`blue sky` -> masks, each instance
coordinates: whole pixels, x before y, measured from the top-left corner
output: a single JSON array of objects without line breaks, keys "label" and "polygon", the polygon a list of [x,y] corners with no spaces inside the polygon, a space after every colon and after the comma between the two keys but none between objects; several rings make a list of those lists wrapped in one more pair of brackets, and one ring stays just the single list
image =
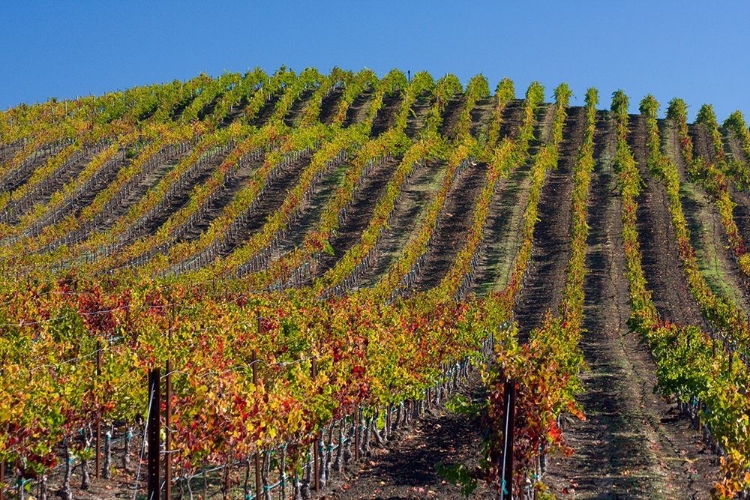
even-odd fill
[{"label": "blue sky", "polygon": [[474,73],[484,73],[493,88],[503,76],[514,79],[519,96],[532,80],[539,80],[550,92],[559,83],[568,82],[581,104],[587,87],[598,87],[604,107],[608,107],[612,91],[623,88],[635,104],[650,92],[665,106],[673,96],[686,99],[693,117],[702,103],[713,103],[720,121],[739,108],[750,122],[750,2],[733,0],[719,2],[675,1],[485,1],[294,1],[83,1],[5,1],[0,10],[0,110],[23,102],[34,103],[51,97],[66,98],[191,77],[203,71],[215,76],[224,71],[242,72],[257,65],[270,72],[283,64],[299,70],[312,65],[325,72],[334,66],[355,70],[368,67],[382,75],[394,67],[410,71],[429,70],[436,78],[450,71],[466,82]]}]

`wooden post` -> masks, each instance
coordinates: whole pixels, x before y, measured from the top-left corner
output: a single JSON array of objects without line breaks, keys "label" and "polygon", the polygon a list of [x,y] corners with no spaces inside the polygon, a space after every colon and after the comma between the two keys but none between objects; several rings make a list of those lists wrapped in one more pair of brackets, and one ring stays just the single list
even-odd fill
[{"label": "wooden post", "polygon": [[[315,491],[318,492],[320,491],[319,463],[318,434],[314,438],[313,449],[314,481],[315,487]],[[313,356],[311,363],[311,375],[314,381],[317,377],[317,360]]]},{"label": "wooden post", "polygon": [[358,403],[355,408],[354,416],[355,434],[355,461],[359,462],[360,458],[360,409]]},{"label": "wooden post", "polygon": [[5,466],[5,462],[4,460],[0,460],[0,500],[3,500],[4,498],[5,476],[4,472]]},{"label": "wooden post", "polygon": [[512,499],[513,479],[513,464],[514,458],[513,454],[514,434],[515,406],[516,391],[514,378],[505,383],[505,399],[504,403],[505,409],[505,427],[503,449],[502,480],[503,482],[500,497],[501,500]]},{"label": "wooden post", "polygon": [[171,464],[171,418],[172,414],[171,409],[172,390],[171,381],[171,375],[172,367],[171,360],[167,360],[166,364],[165,395],[165,425],[166,429],[165,436],[165,455],[164,459],[165,475],[165,500],[171,500],[172,475]]},{"label": "wooden post", "polygon": [[160,402],[160,368],[154,368],[149,373],[149,387],[150,409],[147,422],[148,458],[148,500],[158,500],[160,496],[160,480],[159,476],[160,468]]},{"label": "wooden post", "polygon": [[391,427],[391,404],[387,405],[385,410],[386,412],[386,419],[385,437],[386,439],[390,437]]},{"label": "wooden post", "polygon": [[[101,413],[97,409],[95,445],[95,477],[99,479],[101,470],[100,458],[101,438]],[[102,357],[101,342],[97,340],[96,372],[97,377],[101,376]]]},{"label": "wooden post", "polygon": [[[262,485],[261,476],[261,468],[260,453],[257,449],[254,457],[255,467],[255,498],[260,499],[261,483]],[[252,365],[252,377],[254,386],[257,386],[258,382],[257,375],[257,351],[253,350],[251,361]],[[258,329],[260,332],[260,317],[258,317]]]}]

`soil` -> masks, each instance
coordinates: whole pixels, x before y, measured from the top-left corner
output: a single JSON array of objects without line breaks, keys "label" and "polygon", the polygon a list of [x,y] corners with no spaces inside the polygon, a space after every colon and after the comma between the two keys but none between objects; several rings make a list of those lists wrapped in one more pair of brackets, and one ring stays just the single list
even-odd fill
[{"label": "soil", "polygon": [[258,112],[255,117],[250,120],[250,124],[257,127],[261,127],[266,124],[272,115],[276,107],[276,105],[281,98],[283,92],[277,92],[267,99],[262,108]]},{"label": "soil", "polygon": [[638,198],[637,225],[638,239],[642,253],[642,264],[655,307],[662,318],[671,322],[683,325],[695,325],[707,330],[707,325],[701,315],[699,306],[695,301],[689,289],[680,257],[670,213],[666,191],[662,182],[649,172],[647,165],[646,132],[645,118],[640,115],[631,115],[629,143],[645,186]]},{"label": "soil", "polygon": [[189,202],[190,197],[190,193],[194,187],[208,179],[212,173],[224,160],[230,152],[230,149],[222,152],[212,154],[209,160],[202,165],[188,176],[182,176],[176,183],[183,181],[178,189],[170,199],[168,199],[166,205],[151,216],[144,226],[143,230],[133,235],[134,238],[154,234],[169,217]]},{"label": "soil", "polygon": [[556,312],[562,300],[562,296],[565,286],[570,250],[570,237],[573,177],[573,170],[577,157],[577,152],[582,144],[585,130],[585,108],[578,107],[570,109],[563,127],[563,140],[559,146],[560,153],[557,168],[547,173],[539,201],[538,220],[534,230],[534,239],[531,258],[524,285],[521,291],[514,314],[519,326],[519,339],[525,340],[533,329],[541,325],[547,311]]},{"label": "soil", "polygon": [[424,127],[424,122],[431,107],[433,105],[432,94],[428,92],[426,92],[418,97],[412,107],[407,122],[407,126],[405,132],[408,137],[413,140],[417,138],[418,135]]},{"label": "soil", "polygon": [[322,276],[325,272],[334,266],[343,256],[359,239],[362,233],[370,223],[377,201],[384,191],[392,175],[400,163],[400,159],[390,158],[374,170],[365,179],[355,194],[351,204],[347,209],[347,216],[334,235],[329,241],[334,251],[333,255],[325,254],[321,257],[318,268],[318,276]]},{"label": "soil", "polygon": [[403,99],[403,95],[398,94],[384,96],[382,105],[375,117],[373,121],[370,135],[373,138],[377,137],[392,127],[394,124]]},{"label": "soil", "polygon": [[225,128],[242,116],[243,116],[245,109],[249,102],[248,96],[243,96],[240,101],[236,105],[232,105],[220,124],[219,123],[219,128]]},{"label": "soil", "polygon": [[20,222],[20,217],[32,209],[34,205],[47,203],[53,194],[64,186],[69,181],[74,178],[83,171],[93,158],[105,148],[102,144],[84,148],[82,152],[82,156],[78,159],[73,161],[66,161],[45,179],[40,181],[28,191],[24,197],[15,200],[7,205],[6,209],[12,209],[14,212],[10,219],[10,224],[16,224]]},{"label": "soil", "polygon": [[590,191],[588,223],[590,228],[586,259],[587,276],[585,280],[584,331],[580,344],[588,369],[581,374],[584,390],[577,399],[586,416],[585,421],[567,417],[563,423],[564,439],[575,451],[573,456],[548,456],[548,469],[545,481],[559,498],[708,498],[709,486],[704,478],[717,477],[717,459],[701,441],[699,432],[680,416],[675,404],[654,394],[656,368],[648,350],[629,330],[626,323],[630,312],[622,237],[621,202],[612,165],[615,149],[615,132],[611,123],[600,121],[595,140],[602,151],[593,174]]},{"label": "soil", "polygon": [[284,122],[287,126],[292,127],[296,126],[303,112],[315,91],[312,89],[307,89],[301,93],[297,99],[292,104],[284,117]]},{"label": "soil", "polygon": [[471,117],[472,121],[470,129],[471,135],[478,139],[484,136],[486,136],[488,127],[491,120],[496,103],[494,97],[487,97],[476,102],[474,108],[471,112]]},{"label": "soil", "polygon": [[449,270],[457,254],[466,245],[468,231],[471,226],[478,196],[484,186],[488,165],[484,163],[469,163],[457,177],[452,185],[440,214],[437,224],[433,231],[431,241],[425,254],[423,263],[412,286],[414,291],[426,291],[438,285]]},{"label": "soil", "polygon": [[747,167],[750,162],[750,159],[744,149],[740,139],[732,130],[725,130],[724,140],[725,150],[729,158],[741,163]]},{"label": "soil", "polygon": [[742,309],[749,312],[750,280],[742,274],[735,260],[723,227],[717,207],[702,187],[691,180],[681,151],[678,129],[667,121],[661,121],[660,126],[663,147],[668,155],[676,164],[680,179],[680,197],[685,217],[690,231],[691,243],[696,252],[702,273],[714,293],[729,298]]},{"label": "soil", "polygon": [[331,123],[341,98],[343,95],[343,88],[335,88],[322,99],[321,109],[319,119],[320,122],[327,125]]},{"label": "soil", "polygon": [[272,259],[277,259],[297,246],[301,245],[305,236],[318,222],[328,200],[338,186],[346,171],[350,166],[350,162],[345,162],[341,165],[330,170],[309,192],[309,200],[301,202],[297,217],[289,225],[286,235],[281,241],[276,251],[272,256]]},{"label": "soil", "polygon": [[[20,139],[10,143],[4,143],[0,144],[0,164],[7,161],[14,157],[23,147],[24,143],[23,139]],[[0,170],[4,166],[0,165]]]},{"label": "soil", "polygon": [[[477,419],[467,415],[454,413],[442,407],[433,409],[410,429],[405,429],[396,441],[391,441],[386,449],[375,449],[373,455],[362,460],[359,465],[353,463],[340,475],[335,475],[328,488],[316,498],[332,500],[367,499],[413,499],[418,498],[457,499],[466,498],[461,492],[460,487],[452,484],[438,474],[436,465],[465,464],[471,471],[480,463],[483,437],[480,432],[481,425]],[[478,372],[473,372],[459,390],[459,394],[475,402],[481,402],[483,397],[482,385]],[[484,484],[480,485],[469,498],[495,498]]]},{"label": "soil", "polygon": [[524,120],[524,111],[525,101],[521,99],[514,99],[508,102],[503,110],[499,138],[501,139],[506,137],[511,140],[515,140],[520,134],[520,129]]},{"label": "soil", "polygon": [[412,172],[410,178],[404,185],[389,218],[387,226],[382,232],[375,257],[369,268],[365,269],[360,280],[360,287],[371,287],[375,285],[397,258],[413,231],[418,225],[423,216],[425,208],[442,179],[445,172],[446,163],[442,161],[438,162],[427,161],[422,165],[417,165]]},{"label": "soil", "polygon": [[223,90],[215,96],[209,103],[205,104],[203,108],[198,112],[197,116],[198,120],[203,121],[206,117],[211,115],[215,109],[219,102],[219,101],[224,94]]},{"label": "soil", "polygon": [[[736,204],[733,210],[733,217],[735,222],[744,242],[750,242],[750,195],[745,191],[740,189],[733,183],[729,181],[729,192],[731,200]],[[706,127],[700,124],[689,125],[689,132],[694,144],[694,153],[697,157],[701,157],[706,161],[715,162],[715,156],[713,147],[711,143],[711,138]]]},{"label": "soil", "polygon": [[484,227],[472,291],[476,294],[482,296],[492,291],[504,289],[508,282],[513,261],[522,241],[523,214],[528,204],[530,180],[529,174],[531,164],[528,160],[524,165],[520,166],[510,177],[499,182],[490,205],[490,212]]},{"label": "soil", "polygon": [[209,227],[212,221],[220,215],[223,210],[231,201],[257,169],[262,165],[265,157],[261,157],[259,160],[251,162],[239,168],[233,178],[219,189],[215,198],[200,208],[202,215],[193,225],[191,229],[177,231],[182,234],[178,240],[179,242],[195,240]]},{"label": "soil", "polygon": [[296,185],[304,170],[310,163],[312,157],[306,156],[291,164],[276,177],[268,181],[252,212],[247,224],[228,234],[221,245],[220,254],[225,257],[235,248],[240,245],[251,235],[262,228],[269,216],[283,204],[287,191],[291,189]]},{"label": "soil", "polygon": [[[13,191],[17,189],[27,181],[33,174],[33,172],[44,165],[50,157],[64,149],[62,145],[51,143],[38,148],[36,152],[38,155],[32,158],[31,155],[22,161],[18,168],[7,173],[0,181],[0,191]],[[9,154],[9,161],[17,152],[13,154]]]},{"label": "soil", "polygon": [[370,108],[374,94],[372,89],[366,90],[356,97],[347,110],[346,117],[343,123],[343,127],[346,128],[355,123],[359,123],[363,122]]},{"label": "soil", "polygon": [[[472,291],[478,295],[484,295],[492,291],[504,288],[509,279],[514,259],[522,241],[523,215],[528,204],[530,180],[529,174],[533,160],[533,155],[538,148],[541,140],[534,140],[530,145],[530,149],[525,162],[521,165],[506,179],[500,181],[490,205],[490,211],[484,229],[479,251]],[[522,121],[523,101],[514,101],[504,108],[501,126],[501,137],[517,137]],[[542,139],[542,135],[547,133],[551,118],[549,108],[545,108],[542,114],[541,122],[536,124],[535,137]]]},{"label": "soil", "polygon": [[462,110],[466,101],[465,97],[462,95],[450,99],[443,113],[443,120],[440,128],[439,133],[450,140],[455,140],[456,136],[455,132],[455,127],[458,122]]}]

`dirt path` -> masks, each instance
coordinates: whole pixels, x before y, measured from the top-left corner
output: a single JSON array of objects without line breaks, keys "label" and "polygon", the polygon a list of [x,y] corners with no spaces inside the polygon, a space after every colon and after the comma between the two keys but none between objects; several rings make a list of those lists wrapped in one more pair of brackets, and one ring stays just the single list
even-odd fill
[{"label": "dirt path", "polygon": [[572,174],[578,151],[582,143],[585,129],[585,108],[578,107],[570,110],[563,126],[563,140],[560,146],[560,156],[557,168],[548,173],[543,185],[539,202],[538,220],[534,232],[534,241],[531,259],[526,279],[514,314],[519,325],[519,338],[526,339],[531,331],[540,325],[547,311],[556,312],[561,301],[566,279],[566,272],[570,251],[570,236],[573,178]]},{"label": "dirt path", "polygon": [[[10,224],[16,225],[21,221],[21,217],[27,213],[37,204],[46,205],[55,193],[62,189],[67,182],[75,180],[78,176],[95,157],[105,149],[106,144],[95,144],[97,145],[83,147],[74,153],[53,172],[30,188],[22,198],[11,198],[4,210],[12,212],[8,220]],[[20,184],[12,189],[22,186]]]},{"label": "dirt path", "polygon": [[310,165],[311,157],[306,155],[300,158],[281,170],[280,174],[268,180],[252,211],[247,223],[237,231],[229,233],[220,248],[220,254],[225,257],[253,234],[261,229],[266,221],[283,203],[288,190],[293,189],[305,169]]},{"label": "dirt path", "polygon": [[674,323],[695,325],[706,331],[708,326],[701,315],[699,307],[689,290],[682,263],[680,259],[668,204],[667,194],[663,183],[648,171],[646,143],[646,121],[641,115],[631,115],[630,120],[631,133],[628,141],[645,185],[638,199],[638,220],[637,224],[638,238],[641,248],[643,269],[657,310],[662,318]]},{"label": "dirt path", "polygon": [[439,130],[440,134],[453,142],[456,138],[456,133],[455,128],[460,117],[461,112],[465,105],[466,100],[465,95],[461,94],[450,99],[443,113],[443,120]]},{"label": "dirt path", "polygon": [[388,221],[388,227],[384,228],[375,258],[371,266],[364,271],[360,281],[360,287],[373,287],[388,269],[392,263],[397,260],[408,239],[423,217],[426,207],[442,181],[447,164],[443,161],[437,162],[429,160],[415,167],[409,179],[403,187]]},{"label": "dirt path", "polygon": [[271,260],[279,259],[283,254],[291,251],[302,244],[309,231],[316,227],[320,220],[321,215],[330,197],[338,186],[347,171],[351,166],[351,162],[342,162],[342,164],[330,169],[308,192],[309,196],[304,197],[299,207],[299,212],[290,222],[287,229],[282,231],[284,235],[277,247],[276,251],[272,253]]},{"label": "dirt path", "polygon": [[340,101],[343,95],[343,89],[339,87],[335,87],[323,97],[321,105],[320,113],[318,118],[319,122],[328,125],[331,123]]},{"label": "dirt path", "polygon": [[181,175],[179,179],[175,181],[174,186],[179,186],[173,195],[165,200],[160,200],[160,203],[167,201],[161,209],[150,215],[148,219],[144,224],[142,230],[134,232],[131,237],[127,242],[129,243],[140,237],[153,234],[168,220],[170,216],[178,211],[190,201],[190,196],[194,187],[206,181],[217,167],[221,164],[231,151],[228,147],[226,150],[212,151],[202,165],[198,161],[198,168],[192,172],[193,165]]},{"label": "dirt path", "polygon": [[401,106],[404,96],[399,93],[397,94],[384,96],[381,108],[378,111],[373,121],[371,131],[371,137],[377,137],[392,127],[395,123],[396,117]]},{"label": "dirt path", "polygon": [[588,221],[590,231],[586,260],[588,272],[585,283],[584,325],[585,329],[581,344],[588,368],[582,375],[584,392],[577,398],[588,420],[564,419],[563,426],[565,439],[576,451],[571,457],[555,456],[548,458],[548,470],[544,480],[559,497],[583,499],[626,498],[707,498],[710,486],[703,478],[716,476],[715,458],[700,441],[700,435],[679,415],[675,405],[667,402],[652,392],[656,384],[655,367],[647,348],[628,329],[626,322],[629,314],[628,293],[622,237],[621,200],[617,194],[616,175],[611,165],[614,154],[614,128],[600,119],[596,140],[602,155],[592,176]]},{"label": "dirt path", "polygon": [[[513,174],[499,182],[490,205],[490,212],[484,227],[472,291],[481,296],[495,290],[501,290],[507,283],[514,259],[522,240],[523,215],[528,204],[530,180],[529,173],[533,161],[528,157],[523,165],[518,166]],[[514,100],[504,108],[500,137],[514,138],[518,136],[518,132],[522,123],[523,101]],[[541,129],[541,124],[537,124],[537,137]],[[546,123],[549,118],[543,115],[542,123]]]},{"label": "dirt path", "polygon": [[347,110],[346,117],[343,123],[343,127],[346,128],[355,123],[359,123],[363,122],[372,104],[372,99],[375,93],[370,89],[364,91],[356,97]]},{"label": "dirt path", "polygon": [[423,129],[425,120],[433,104],[433,98],[432,94],[428,92],[425,92],[418,97],[412,106],[407,122],[407,126],[405,132],[408,137],[412,140],[416,140]]},{"label": "dirt path", "polygon": [[296,127],[298,124],[304,111],[312,97],[315,91],[314,89],[306,89],[296,98],[284,116],[283,120],[286,125],[290,127]]},{"label": "dirt path", "polygon": [[743,276],[733,256],[717,207],[701,185],[691,181],[680,147],[679,133],[676,127],[666,120],[659,123],[662,136],[662,144],[665,152],[676,164],[680,179],[680,198],[690,233],[691,244],[695,250],[704,277],[713,291],[719,295],[727,297],[739,307],[749,312],[750,280]]},{"label": "dirt path", "polygon": [[180,235],[177,242],[192,241],[199,238],[201,234],[207,230],[213,220],[220,216],[223,210],[233,199],[248,181],[257,169],[261,167],[266,157],[262,156],[257,160],[248,162],[237,170],[234,175],[219,188],[215,197],[210,200],[199,209],[204,212],[199,219],[193,223],[191,227],[184,229],[182,228],[177,231]]},{"label": "dirt path", "polygon": [[318,268],[317,276],[321,276],[335,265],[358,240],[371,221],[375,207],[387,184],[401,160],[394,158],[390,158],[377,167],[366,177],[354,196],[351,205],[347,210],[347,215],[343,222],[330,240],[334,252],[333,255],[325,254],[321,257]]},{"label": "dirt path", "polygon": [[452,185],[436,226],[433,231],[430,244],[425,255],[424,262],[417,274],[413,289],[417,291],[425,291],[438,285],[449,270],[458,252],[465,246],[469,229],[472,223],[478,195],[483,188],[488,167],[486,163],[474,163],[466,166]]},{"label": "dirt path", "polygon": [[[451,484],[438,474],[436,464],[465,464],[470,467],[475,467],[481,458],[481,423],[466,415],[453,413],[443,408],[431,411],[411,428],[403,431],[396,441],[391,441],[386,449],[376,449],[371,457],[364,459],[359,465],[353,464],[341,475],[335,476],[329,488],[317,498],[342,500],[357,499],[410,499],[414,498],[457,499],[465,498],[458,487]],[[484,396],[478,372],[473,372],[458,392],[474,401],[481,401]],[[469,498],[495,498],[485,485],[480,485]]]},{"label": "dirt path", "polygon": [[491,121],[496,104],[495,96],[477,100],[474,107],[471,111],[471,118],[472,120],[470,130],[471,135],[478,139],[487,135],[488,128]]},{"label": "dirt path", "polygon": [[[39,148],[33,153],[28,154],[16,169],[6,172],[4,177],[0,178],[0,192],[9,191],[14,191],[23,185],[33,174],[37,169],[42,167],[50,158],[63,150],[65,146],[60,143],[53,142],[44,145]],[[13,151],[13,154],[8,154],[7,162],[17,155],[24,155],[24,152]]]}]

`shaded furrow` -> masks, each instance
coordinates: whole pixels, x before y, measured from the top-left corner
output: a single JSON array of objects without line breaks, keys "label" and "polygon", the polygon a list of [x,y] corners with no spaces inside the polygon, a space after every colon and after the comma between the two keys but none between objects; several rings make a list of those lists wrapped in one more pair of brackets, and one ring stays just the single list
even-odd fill
[{"label": "shaded furrow", "polygon": [[304,155],[279,172],[279,175],[269,179],[261,195],[257,200],[252,209],[247,215],[245,223],[229,232],[218,250],[218,255],[225,256],[229,254],[250,236],[262,228],[269,216],[281,207],[286,197],[286,193],[296,185],[306,167],[310,164],[311,155]]},{"label": "shaded furrow", "polygon": [[665,495],[669,498],[704,498],[708,496],[700,480],[714,470],[711,454],[701,442],[700,434],[690,427],[689,422],[680,418],[676,405],[666,401],[652,391],[656,384],[656,368],[647,347],[628,331],[627,321],[630,314],[628,285],[622,237],[621,198],[617,193],[616,174],[611,163],[615,153],[616,136],[613,124],[600,112],[595,139],[598,160],[591,181],[587,221],[590,229],[587,245],[583,336],[580,342],[587,368],[581,375],[585,390],[577,398],[586,416],[586,421],[567,417],[562,421],[566,442],[576,451],[571,457],[557,456],[550,458],[546,480],[557,495],[574,492],[576,499],[601,499],[604,492],[612,498],[653,498]]},{"label": "shaded furrow", "polygon": [[680,146],[679,131],[675,125],[668,121],[661,121],[660,126],[662,140],[668,156],[675,164],[679,175],[680,185],[680,199],[690,234],[690,243],[695,250],[702,274],[713,291],[718,295],[728,297],[746,311],[749,311],[747,298],[750,294],[750,280],[741,273],[736,261],[721,221],[721,216],[716,205],[702,186],[692,181]]},{"label": "shaded furrow", "polygon": [[433,231],[427,251],[417,273],[412,289],[419,292],[427,290],[437,286],[448,271],[458,252],[466,245],[467,232],[472,222],[472,217],[476,204],[478,195],[483,187],[488,167],[487,163],[477,163],[471,160],[457,177],[452,186],[436,226]]},{"label": "shaded furrow", "polygon": [[488,127],[493,115],[496,106],[495,97],[491,96],[486,98],[477,100],[474,108],[471,112],[471,123],[470,132],[473,137],[479,138],[483,135],[486,135]]},{"label": "shaded furrow", "polygon": [[68,181],[80,174],[93,158],[108,146],[102,142],[94,146],[86,147],[76,152],[47,178],[41,181],[32,188],[21,198],[8,203],[2,217],[13,225],[19,223],[21,216],[31,210],[35,205],[47,203],[55,192],[61,189]]},{"label": "shaded furrow", "polygon": [[93,232],[105,231],[113,226],[119,219],[127,214],[129,209],[141,200],[149,190],[158,184],[165,175],[192,152],[192,146],[187,143],[166,146],[144,163],[140,171],[122,187],[102,209],[88,221],[84,222],[81,227],[69,233],[65,236],[49,245],[45,250],[51,250],[62,244],[74,244],[84,240]]},{"label": "shaded furrow", "polygon": [[360,288],[373,287],[397,258],[413,230],[417,227],[429,200],[437,189],[444,173],[446,165],[444,161],[437,162],[428,160],[417,164],[402,188],[394,208],[389,217],[386,229],[380,234],[376,251],[370,265],[363,270],[360,281]]},{"label": "shaded furrow", "polygon": [[371,89],[367,89],[357,96],[347,110],[346,117],[343,123],[343,127],[346,128],[356,123],[360,123],[364,120],[371,105],[374,95],[374,91]]},{"label": "shaded furrow", "polygon": [[[401,106],[404,96],[400,94],[388,95],[384,96],[381,108],[378,111],[373,121],[371,129],[371,137],[373,138],[377,137],[391,128],[392,128],[395,123],[396,118]],[[359,114],[364,115],[364,110]]]},{"label": "shaded furrow", "polygon": [[339,86],[335,86],[323,97],[318,121],[326,125],[330,125],[337,109],[337,106],[343,95],[343,88]]},{"label": "shaded furrow", "polygon": [[345,172],[350,166],[350,162],[343,162],[323,174],[320,181],[315,183],[311,190],[303,199],[294,217],[290,220],[287,228],[274,239],[279,242],[270,258],[274,260],[302,244],[306,235],[317,223],[328,200],[339,184]]},{"label": "shaded furrow", "polygon": [[424,127],[425,120],[433,104],[433,94],[430,92],[424,92],[422,95],[418,96],[410,111],[405,132],[408,137],[413,140],[417,137]]},{"label": "shaded furrow", "polygon": [[570,234],[573,179],[572,174],[578,151],[583,141],[585,129],[585,108],[577,107],[569,110],[563,128],[563,139],[559,146],[560,150],[557,168],[547,173],[542,189],[539,204],[538,221],[534,230],[534,239],[531,260],[515,311],[515,316],[519,326],[519,337],[525,339],[534,328],[540,326],[547,311],[556,312],[561,302],[566,279],[566,269],[570,252]]},{"label": "shaded furrow", "polygon": [[356,193],[351,204],[347,209],[338,229],[329,241],[333,250],[333,255],[325,253],[320,258],[315,277],[321,276],[335,265],[343,256],[358,240],[369,224],[378,200],[381,196],[388,182],[399,163],[399,159],[390,158],[378,166],[364,181]]},{"label": "shaded furrow", "polygon": [[443,112],[443,119],[439,131],[439,133],[450,141],[454,141],[456,139],[455,130],[456,125],[459,121],[460,115],[463,110],[466,101],[466,97],[462,94],[450,99]]},{"label": "shaded furrow", "polygon": [[[7,173],[5,177],[0,182],[0,192],[14,191],[24,184],[32,175],[34,171],[43,165],[54,155],[60,152],[70,141],[56,141],[40,147],[34,151],[28,156],[22,160],[19,166],[13,170]],[[8,161],[17,155],[24,155],[20,147],[19,149],[13,150],[13,154],[9,153]]]},{"label": "shaded furrow", "polygon": [[677,246],[675,234],[671,219],[666,191],[663,183],[649,172],[647,165],[646,132],[645,118],[640,115],[631,115],[628,142],[645,185],[637,200],[638,204],[638,220],[637,224],[638,238],[642,253],[642,263],[644,271],[653,300],[659,314],[663,319],[674,323],[696,325],[705,330],[707,326],[700,313],[700,308],[690,293]]},{"label": "shaded furrow", "polygon": [[210,225],[213,220],[220,215],[222,211],[231,201],[237,193],[247,182],[258,167],[262,164],[264,156],[260,155],[257,159],[245,162],[240,162],[240,166],[212,197],[208,201],[203,208],[201,207],[199,217],[186,222],[186,228],[177,230],[178,235],[177,242],[193,241],[199,237]]}]

